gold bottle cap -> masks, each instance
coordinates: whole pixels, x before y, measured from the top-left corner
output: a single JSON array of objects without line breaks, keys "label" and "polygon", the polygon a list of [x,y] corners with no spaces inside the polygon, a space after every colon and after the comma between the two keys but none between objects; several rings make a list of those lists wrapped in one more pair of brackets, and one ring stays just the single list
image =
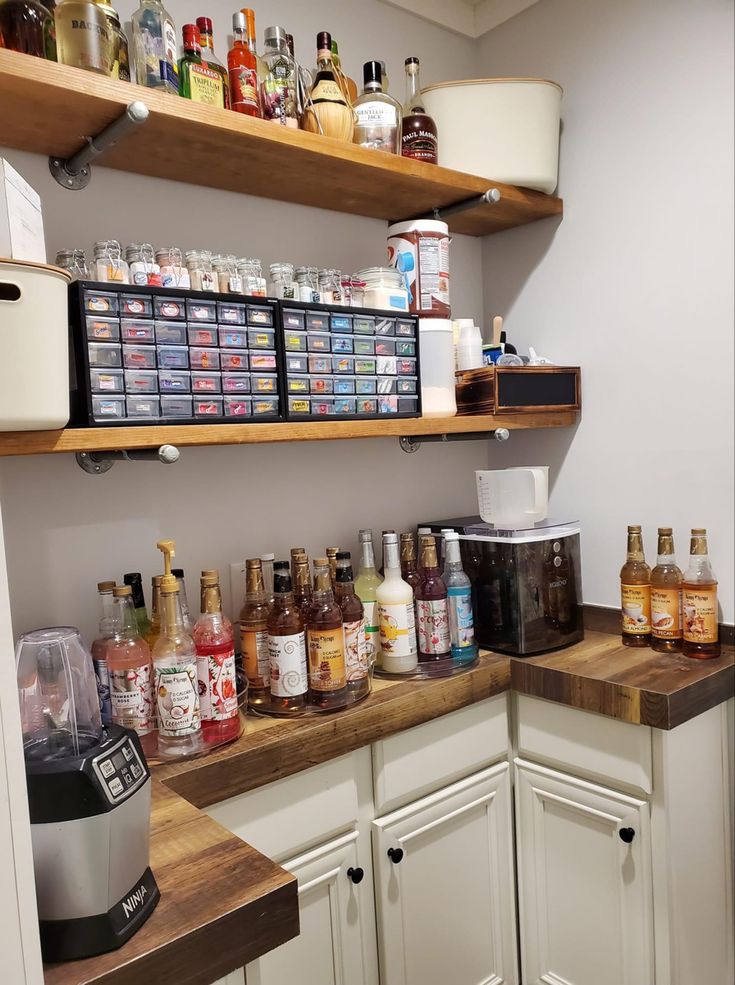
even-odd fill
[{"label": "gold bottle cap", "polygon": [[161,583],[163,575],[156,575],[151,578],[153,588],[160,588]]},{"label": "gold bottle cap", "polygon": [[628,533],[642,533],[642,525],[630,525],[627,527]]},{"label": "gold bottle cap", "polygon": [[340,547],[327,547],[326,550],[327,558],[331,559],[335,559],[338,552],[340,552]]},{"label": "gold bottle cap", "polygon": [[315,572],[315,577],[314,590],[323,592],[332,590],[331,573],[328,566],[319,566]]},{"label": "gold bottle cap", "polygon": [[200,580],[202,587],[209,586],[219,586],[219,573],[217,572],[207,571],[209,572],[203,572]]},{"label": "gold bottle cap", "polygon": [[297,556],[302,554],[306,554],[306,551],[304,547],[294,547],[296,548],[291,548],[290,553],[293,559]]},{"label": "gold bottle cap", "polygon": [[252,558],[246,560],[246,568],[250,570],[258,569],[262,569],[262,563],[260,558]]},{"label": "gold bottle cap", "polygon": [[97,583],[97,588],[98,592],[109,592],[113,590],[116,585],[116,581],[105,581]]},{"label": "gold bottle cap", "polygon": [[118,598],[123,597],[132,596],[132,587],[124,585],[125,586],[115,586],[112,593],[114,598]]},{"label": "gold bottle cap", "polygon": [[658,527],[658,536],[673,536],[673,529],[670,527]]},{"label": "gold bottle cap", "polygon": [[318,558],[315,558],[313,563],[315,571],[319,567],[329,567],[329,561],[328,557],[322,557]]},{"label": "gold bottle cap", "polygon": [[704,528],[693,528],[691,531],[691,537],[706,537],[708,531]]}]

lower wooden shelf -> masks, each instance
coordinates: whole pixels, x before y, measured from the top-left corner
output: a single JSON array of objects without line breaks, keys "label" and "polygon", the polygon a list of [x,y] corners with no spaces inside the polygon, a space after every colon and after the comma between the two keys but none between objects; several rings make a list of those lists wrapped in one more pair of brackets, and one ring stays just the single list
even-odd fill
[{"label": "lower wooden shelf", "polygon": [[157,448],[166,443],[182,446],[231,445],[285,442],[454,434],[492,431],[501,427],[510,430],[574,426],[578,416],[576,410],[464,417],[428,418],[385,420],[264,423],[252,424],[183,425],[103,428],[69,428],[53,431],[0,432],[0,456]]}]

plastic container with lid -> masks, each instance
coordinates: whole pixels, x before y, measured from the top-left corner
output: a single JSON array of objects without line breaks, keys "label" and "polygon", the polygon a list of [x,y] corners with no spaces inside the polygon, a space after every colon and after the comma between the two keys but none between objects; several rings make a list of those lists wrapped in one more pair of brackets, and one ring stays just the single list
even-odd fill
[{"label": "plastic container with lid", "polygon": [[419,342],[421,365],[422,416],[427,417],[455,416],[457,412],[455,386],[453,327],[450,319],[431,318],[419,320]]},{"label": "plastic container with lid", "polygon": [[450,318],[451,314],[449,294],[449,233],[447,223],[439,220],[416,219],[391,225],[388,230],[388,251],[389,261],[399,275],[408,295],[410,311],[426,317]]},{"label": "plastic container with lid", "polygon": [[356,278],[364,284],[362,295],[362,303],[364,307],[388,310],[409,311],[409,295],[400,272],[393,267],[369,267],[357,272]]}]

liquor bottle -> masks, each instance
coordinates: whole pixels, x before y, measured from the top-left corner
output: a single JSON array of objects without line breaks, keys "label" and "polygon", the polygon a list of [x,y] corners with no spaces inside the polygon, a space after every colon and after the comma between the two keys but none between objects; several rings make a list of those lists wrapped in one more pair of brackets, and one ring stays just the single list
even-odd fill
[{"label": "liquor bottle", "polygon": [[145,600],[142,583],[142,575],[138,572],[126,573],[123,577],[123,584],[131,587],[132,593],[132,598],[139,634],[144,638],[147,636],[150,625]]},{"label": "liquor bottle", "polygon": [[340,552],[337,556],[337,566],[335,588],[335,598],[341,609],[344,633],[348,695],[354,700],[361,698],[370,691],[370,670],[371,658],[366,641],[364,607],[355,592],[350,552]]},{"label": "liquor bottle", "polygon": [[446,534],[450,532],[454,532],[454,528],[441,528],[439,537],[437,542],[437,546],[440,570],[443,571],[445,566],[446,556]]},{"label": "liquor bottle", "polygon": [[183,568],[173,568],[172,573],[177,580],[179,588],[179,601],[182,613],[183,623],[185,629],[190,635],[193,627],[193,623],[191,619],[185,583],[185,574]]},{"label": "liquor bottle", "polygon": [[304,547],[294,547],[296,548],[291,548],[290,553],[291,560],[290,569],[292,580],[292,582],[295,586],[296,570],[296,563],[298,558],[306,555],[306,551]]},{"label": "liquor bottle", "polygon": [[310,572],[309,556],[304,553],[296,556],[294,563],[294,574],[292,579],[294,587],[295,603],[300,609],[305,621],[312,603],[312,588]]},{"label": "liquor bottle", "polygon": [[[245,15],[248,26],[246,39],[249,48],[256,60],[258,84],[258,91],[257,96],[259,107],[259,116],[260,114],[260,91],[259,93],[260,82],[265,76],[266,72],[266,68],[265,64],[257,51],[257,37],[255,31],[255,12],[250,8],[241,8],[240,12]],[[252,35],[250,32],[250,24],[252,21]]]},{"label": "liquor bottle", "polygon": [[255,28],[254,13],[250,8],[245,12],[241,11],[233,14],[233,45],[228,54],[228,66],[230,93],[230,106],[234,111],[253,117],[260,117],[258,89],[258,72],[257,57],[254,50],[255,44]]},{"label": "liquor bottle", "polygon": [[376,570],[372,534],[372,530],[364,529],[359,531],[360,555],[358,574],[355,584],[355,591],[364,608],[365,624],[365,638],[369,662],[374,662],[378,659],[380,651],[379,626],[377,615],[377,589],[383,580]]},{"label": "liquor bottle", "polygon": [[153,757],[157,751],[157,743],[152,661],[150,648],[141,635],[135,613],[132,586],[126,585],[113,588],[112,621],[112,634],[106,645],[106,655],[110,686],[111,714],[113,723],[136,732],[147,757]]},{"label": "liquor bottle", "polygon": [[108,22],[110,33],[110,76],[115,79],[130,82],[131,80],[128,41],[124,31],[123,31],[118,13],[106,0],[94,0],[104,12]]},{"label": "liquor bottle", "polygon": [[682,573],[676,563],[672,528],[658,528],[657,563],[651,574],[651,648],[659,652],[674,652],[682,649]]},{"label": "liquor bottle", "polygon": [[287,34],[283,28],[276,26],[266,29],[264,36],[264,51],[262,56],[266,71],[260,81],[260,104],[263,119],[291,128],[298,128],[298,118],[296,92],[296,64],[288,49]]},{"label": "liquor bottle", "polygon": [[337,556],[340,551],[340,546],[327,547],[325,550],[328,562],[332,584],[333,587],[336,579],[337,561]]},{"label": "liquor bottle", "polygon": [[224,108],[225,98],[222,75],[214,67],[210,67],[203,59],[201,49],[199,28],[195,25],[188,24],[183,26],[183,54],[178,63],[179,85],[179,95],[195,102]]},{"label": "liquor bottle", "polygon": [[381,537],[382,557],[381,562],[381,566],[379,570],[379,573],[382,579],[384,577],[386,561],[385,556],[385,538],[386,534],[394,534],[397,532],[393,529],[382,530]]},{"label": "liquor bottle", "polygon": [[55,12],[57,50],[58,62],[87,70],[106,76],[110,76],[113,37],[109,22],[102,7],[91,0],[61,0]]},{"label": "liquor bottle", "polygon": [[697,528],[691,531],[689,566],[683,576],[682,587],[683,617],[683,640],[682,651],[685,656],[703,659],[718,657],[721,652],[718,622],[717,582],[708,557],[707,534],[705,529]]},{"label": "liquor bottle", "polygon": [[309,682],[311,703],[320,708],[336,708],[344,706],[347,699],[347,682],[345,648],[345,638],[342,613],[333,593],[329,564],[326,557],[314,560],[315,579],[312,603],[307,620],[306,630],[309,670]]},{"label": "liquor bottle", "polygon": [[237,739],[240,729],[233,630],[230,620],[223,614],[218,570],[202,571],[201,578],[201,614],[194,627],[193,636],[197,659],[197,673],[203,736],[205,743],[220,744]]},{"label": "liquor bottle", "polygon": [[[417,527],[418,544],[420,545],[422,536],[427,536],[432,534],[432,531],[430,527]],[[420,551],[417,561],[417,572],[420,578],[423,577],[422,559]]]},{"label": "liquor bottle", "polygon": [[95,674],[103,724],[107,725],[111,724],[111,709],[109,675],[106,656],[106,650],[107,644],[112,635],[113,597],[114,581],[105,581],[97,584],[102,614],[99,625],[99,635],[92,643],[91,652]]},{"label": "liquor bottle", "polygon": [[649,646],[651,637],[651,596],[650,581],[651,571],[645,560],[641,529],[640,525],[628,526],[627,559],[620,572],[622,612],[622,641],[624,645],[635,647]]},{"label": "liquor bottle", "polygon": [[161,541],[157,545],[164,555],[165,572],[160,582],[160,606],[161,634],[153,647],[154,683],[159,733],[158,752],[160,758],[171,759],[200,752],[203,748],[197,669],[197,659],[193,639],[184,626],[178,581],[171,569],[171,559],[176,551],[174,541]]},{"label": "liquor bottle", "polygon": [[438,164],[438,141],[436,123],[426,112],[423,103],[419,75],[419,59],[411,56],[405,60],[406,82],[406,97],[403,108],[401,156],[434,164]]},{"label": "liquor bottle", "polygon": [[422,579],[415,591],[417,626],[418,658],[420,662],[430,662],[451,658],[451,644],[449,622],[448,589],[442,578],[437,556],[436,541],[432,535],[425,535],[421,537]]},{"label": "liquor bottle", "polygon": [[270,605],[264,583],[260,558],[246,560],[246,590],[244,602],[240,614],[240,640],[243,663],[248,685],[248,704],[255,706],[270,703],[269,681],[270,675],[270,660],[268,648],[268,620]]},{"label": "liquor bottle", "polygon": [[156,641],[160,635],[160,585],[162,576],[152,576],[151,586],[152,590],[151,599],[151,613],[149,627],[148,631],[145,635],[145,639],[152,651]]},{"label": "liquor bottle", "polygon": [[275,555],[272,553],[261,554],[260,559],[262,568],[264,585],[267,595],[268,600],[272,605],[274,594],[274,567]]},{"label": "liquor bottle", "polygon": [[402,115],[401,105],[391,96],[383,91],[381,63],[375,60],[364,63],[363,70],[364,85],[362,94],[354,100],[354,109],[357,119],[354,132],[354,143],[371,149],[396,154],[400,153],[401,147]]},{"label": "liquor bottle", "polygon": [[414,592],[422,579],[417,571],[416,550],[413,533],[407,532],[400,535],[400,548],[401,576],[411,587]]},{"label": "liquor bottle", "polygon": [[160,0],[140,0],[140,6],[132,16],[133,42],[133,58],[136,80],[139,85],[178,95],[179,90],[176,29],[173,21]]},{"label": "liquor bottle", "polygon": [[207,17],[198,17],[196,23],[200,33],[201,56],[204,63],[211,69],[217,72],[222,81],[221,91],[223,101],[222,105],[226,109],[230,109],[230,95],[229,80],[227,70],[215,53],[213,35],[213,27],[211,19]]},{"label": "liquor bottle", "polygon": [[303,126],[307,131],[350,142],[353,138],[354,126],[353,112],[345,84],[340,80],[344,77],[335,72],[331,49],[331,35],[327,32],[320,32],[317,36],[317,69],[303,121]]},{"label": "liquor bottle", "polygon": [[274,600],[268,618],[268,640],[270,667],[270,685],[271,705],[282,711],[299,711],[305,706],[308,689],[308,679],[304,622],[300,609],[295,604],[288,561],[281,561],[274,564]]},{"label": "liquor bottle", "polygon": [[463,568],[460,551],[459,534],[455,531],[448,531],[445,536],[446,556],[443,579],[447,587],[449,612],[451,655],[453,659],[465,664],[473,662],[478,654],[478,647],[475,639],[471,582]]},{"label": "liquor bottle", "polygon": [[354,80],[346,75],[342,72],[341,60],[337,41],[332,37],[331,45],[332,61],[335,68],[342,76],[346,85],[349,100],[353,105],[358,96],[357,86]]},{"label": "liquor bottle", "polygon": [[48,12],[50,16],[49,21],[44,26],[44,48],[45,56],[48,60],[57,61],[55,17],[56,0],[40,0],[41,4]]},{"label": "liquor bottle", "polygon": [[0,47],[43,58],[49,58],[48,40],[51,35],[54,22],[53,17],[39,0],[4,0],[0,5]]},{"label": "liquor bottle", "polygon": [[376,591],[381,654],[381,668],[388,673],[410,673],[416,669],[418,660],[414,607],[414,594],[411,586],[401,578],[397,535],[393,531],[383,534],[383,552],[385,563],[385,578]]}]

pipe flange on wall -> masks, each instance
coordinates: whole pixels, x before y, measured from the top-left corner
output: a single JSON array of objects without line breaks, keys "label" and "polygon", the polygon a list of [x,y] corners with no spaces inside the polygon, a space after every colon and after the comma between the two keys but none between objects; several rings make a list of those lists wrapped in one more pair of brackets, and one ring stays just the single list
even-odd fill
[{"label": "pipe flange on wall", "polygon": [[108,473],[116,461],[145,461],[149,462],[157,461],[163,464],[172,464],[178,461],[180,457],[180,451],[175,445],[165,444],[156,449],[146,449],[129,451],[121,450],[114,450],[98,452],[82,452],[76,453],[76,461],[80,468],[89,475],[100,475]]}]

